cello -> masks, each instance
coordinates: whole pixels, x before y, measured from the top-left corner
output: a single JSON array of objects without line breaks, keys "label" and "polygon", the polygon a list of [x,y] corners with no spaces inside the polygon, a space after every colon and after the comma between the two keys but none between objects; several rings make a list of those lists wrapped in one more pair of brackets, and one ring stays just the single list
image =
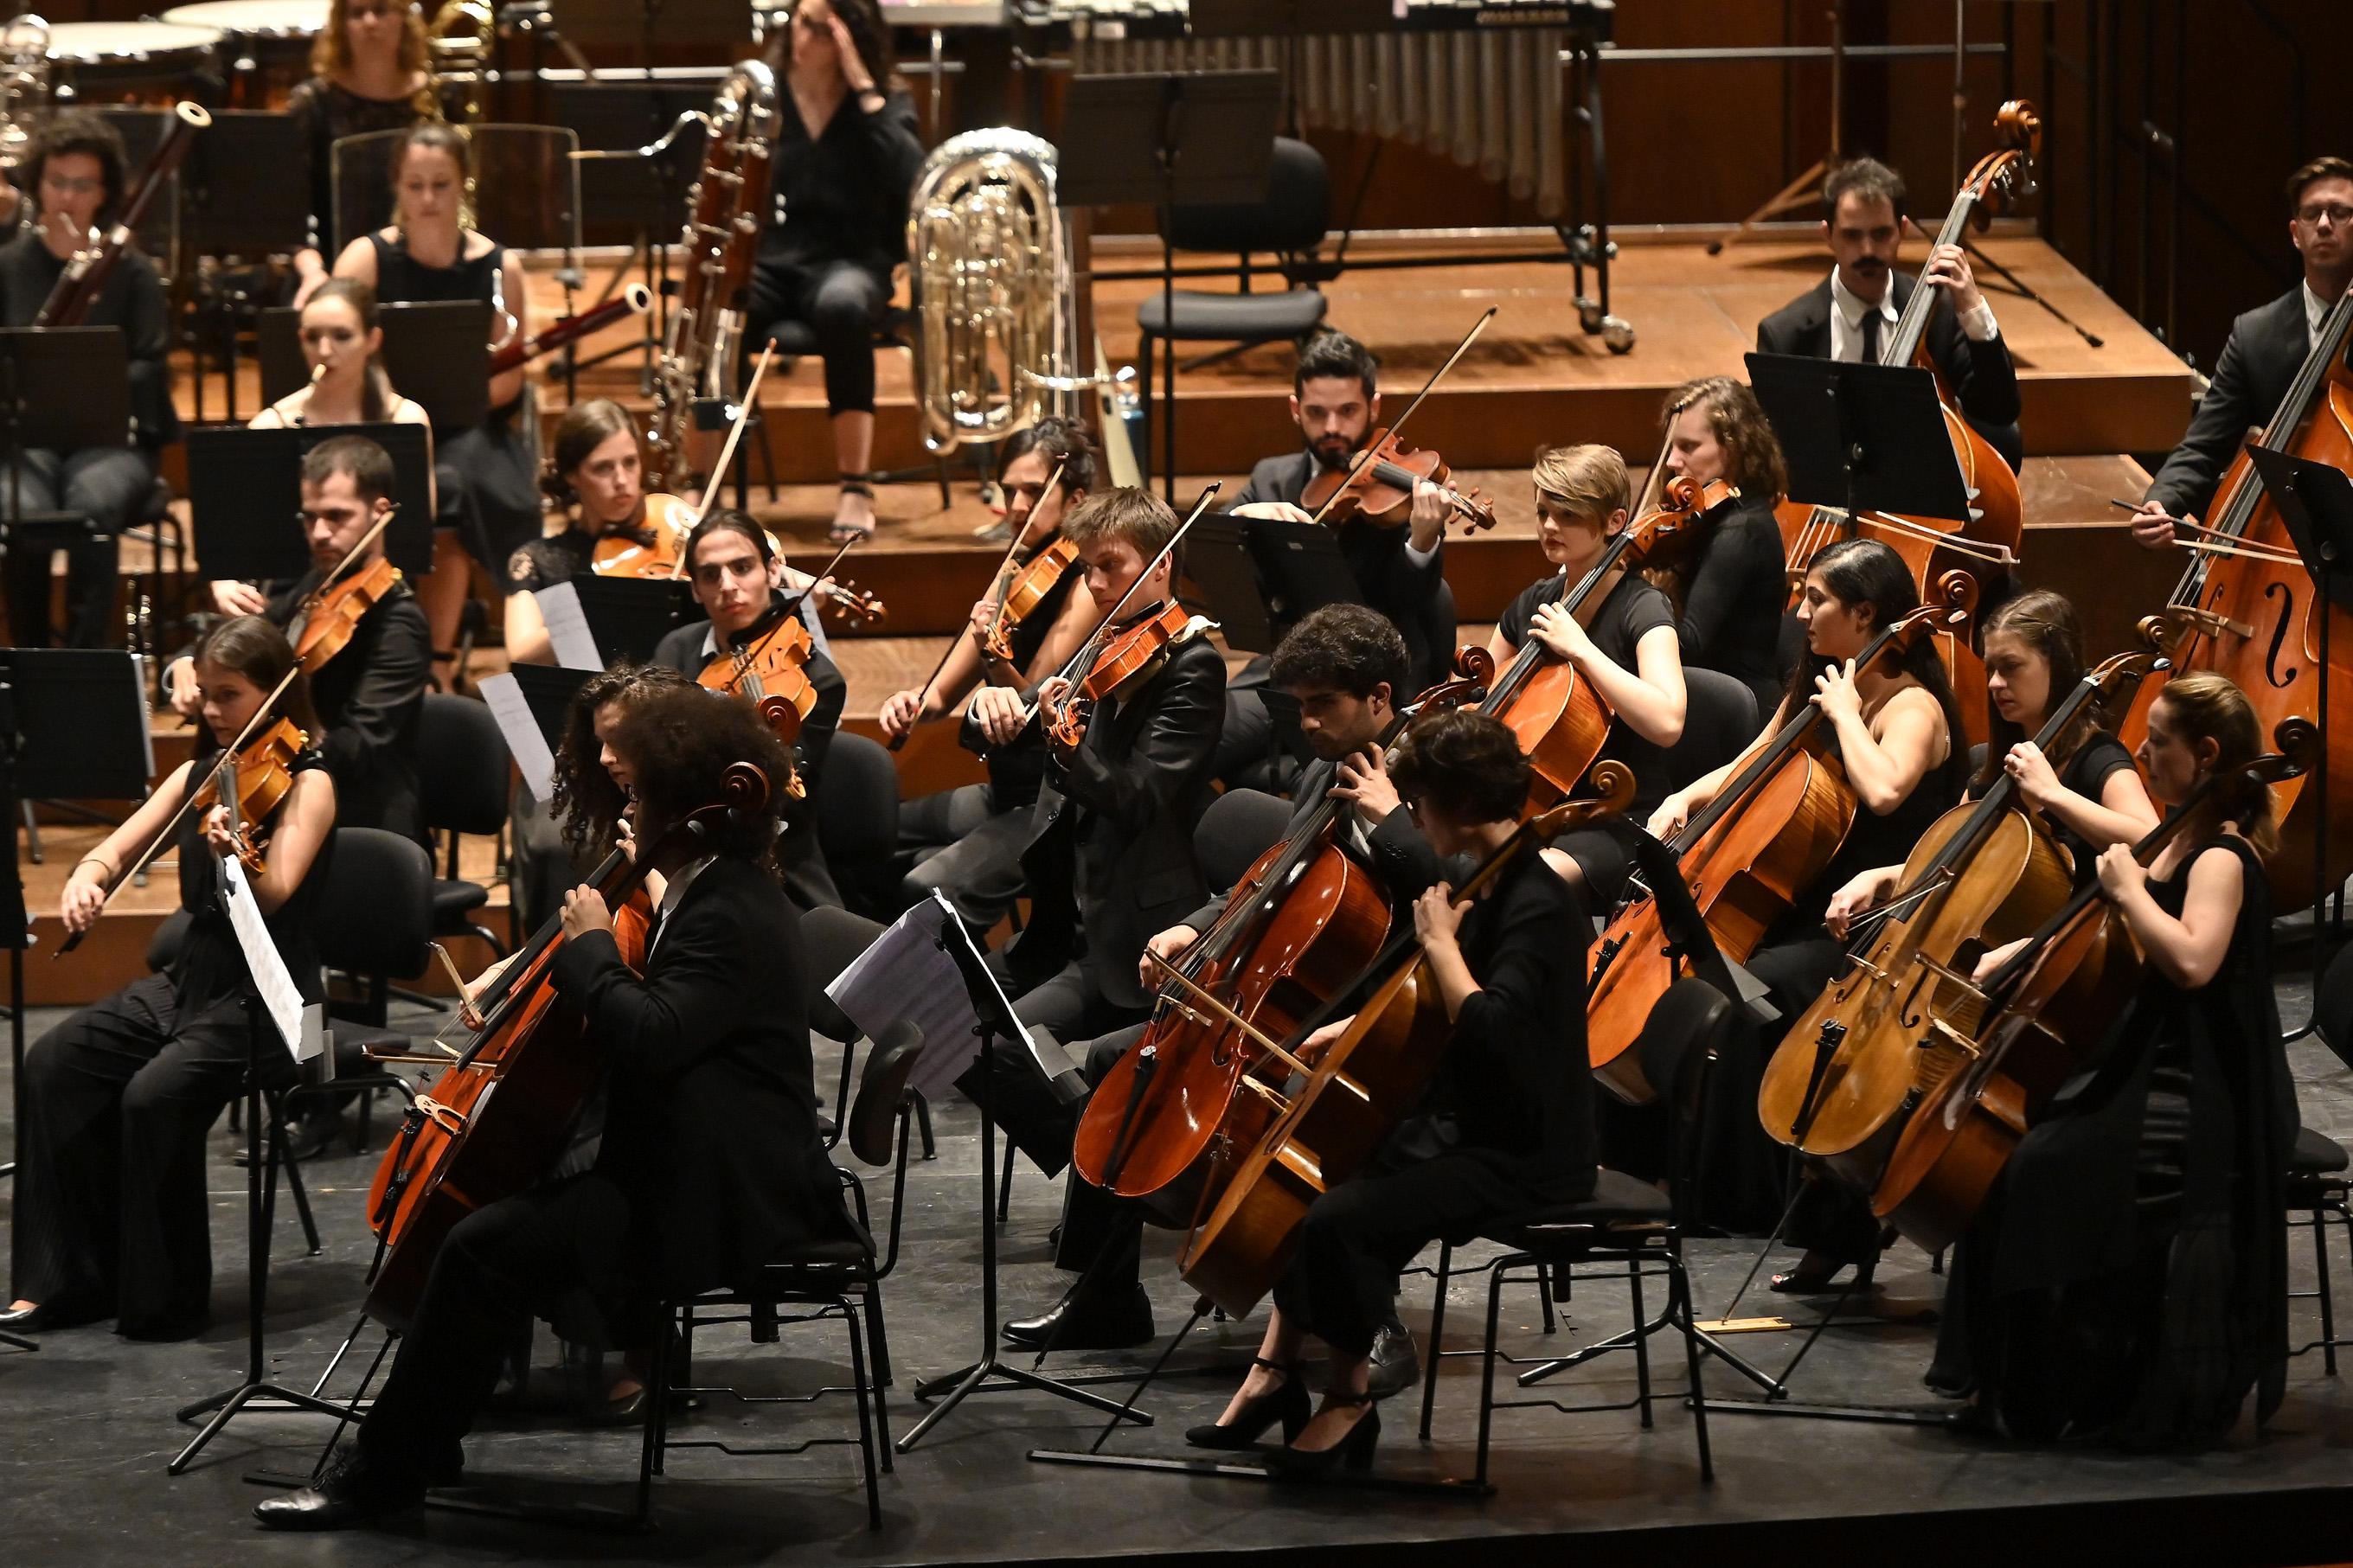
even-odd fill
[{"label": "cello", "polygon": [[[455,1225],[480,1207],[531,1187],[561,1149],[565,1132],[603,1077],[605,1058],[578,1011],[558,998],[552,979],[554,961],[565,940],[560,913],[551,918],[476,1002],[484,1022],[429,1089],[415,1098],[378,1166],[369,1190],[369,1224],[379,1241],[365,1300],[366,1314],[391,1329],[405,1327],[415,1311],[439,1247]],[[769,799],[769,781],[758,767],[740,762],[725,772],[722,799],[687,815],[632,858],[617,847],[589,879],[615,910],[615,936],[625,962],[638,969],[651,914],[641,884],[664,847],[680,837],[699,838],[711,819],[731,812],[759,812]]]},{"label": "cello", "polygon": [[[2200,539],[2189,542],[2192,559],[2168,601],[2160,648],[2179,670],[2212,670],[2231,679],[2252,701],[2263,732],[2274,734],[2291,718],[2316,726],[2324,679],[2334,703],[2353,697],[2353,615],[2328,605],[2313,583],[2275,501],[2242,448],[2222,478]],[[2353,294],[2337,300],[2320,324],[2316,341],[2272,418],[2252,444],[2353,472]],[[2266,868],[2283,908],[2305,904],[2353,872],[2353,799],[2340,787],[2334,801],[2317,800],[2293,776],[2278,785],[2282,848]],[[2353,779],[2353,729],[2339,721],[2319,735],[2327,779]],[[2135,748],[2146,732],[2148,691],[2120,730],[2119,740]],[[2328,852],[2324,883],[2315,887],[2313,845],[2324,826]],[[2327,669],[2320,665],[2320,616],[2332,616]]]},{"label": "cello", "polygon": [[[1861,918],[1873,927],[1849,942],[1853,963],[1793,1025],[1767,1066],[1759,1090],[1759,1114],[1769,1135],[1824,1162],[1832,1173],[1868,1191],[1876,1186],[1904,1118],[1974,1047],[1984,998],[1968,978],[1977,959],[1989,949],[2031,933],[2069,900],[2070,868],[2064,853],[2037,821],[2016,804],[2017,781],[2006,773],[1976,802],[1957,805],[1934,823],[1907,860],[1896,897]],[[2088,710],[2120,708],[2158,661],[2147,653],[2116,656],[2087,674],[2052,710],[2034,743],[2050,750]]]},{"label": "cello", "polygon": [[[1272,1124],[1236,1164],[1212,1211],[1189,1237],[1180,1263],[1181,1278],[1230,1316],[1244,1316],[1271,1290],[1290,1258],[1308,1206],[1369,1162],[1395,1123],[1413,1110],[1439,1066],[1453,1029],[1415,932],[1408,931],[1390,942],[1375,963],[1380,982],[1340,1037],[1323,1052],[1295,1096],[1263,1088],[1261,1095],[1278,1110]],[[1525,821],[1472,872],[1455,897],[1473,898],[1518,858],[1551,838],[1622,811],[1634,796],[1633,773],[1615,761],[1603,761],[1593,771],[1597,798],[1566,802]]]},{"label": "cello", "polygon": [[[1743,963],[1835,856],[1852,824],[1858,805],[1838,762],[1819,747],[1822,710],[1808,701],[1745,763],[1712,802],[1668,842],[1690,895],[1720,953]],[[1693,973],[1690,958],[1664,931],[1658,902],[1644,893],[1610,921],[1595,951],[1588,987],[1588,1047],[1595,1079],[1628,1104],[1648,1104],[1656,1097],[1634,1050],[1654,1006],[1671,984]],[[1947,601],[1919,608],[1876,637],[1854,662],[1859,672],[1883,659],[1896,663],[1931,635],[1966,633],[1969,584],[1958,577],[1943,584]]]},{"label": "cello", "polygon": [[[2083,1068],[2133,995],[2144,964],[2138,946],[2095,880],[2085,886],[1982,986],[1986,1018],[1963,1067],[1932,1091],[1905,1122],[1871,1199],[1873,1215],[1929,1251],[1949,1247],[1966,1230],[2011,1154],[2063,1084]],[[2317,735],[2292,720],[2275,739],[2284,750],[2201,782],[2192,797],[2132,847],[2133,857],[2146,866],[2191,821],[2193,808],[2226,784],[2252,794],[2301,774]]]}]

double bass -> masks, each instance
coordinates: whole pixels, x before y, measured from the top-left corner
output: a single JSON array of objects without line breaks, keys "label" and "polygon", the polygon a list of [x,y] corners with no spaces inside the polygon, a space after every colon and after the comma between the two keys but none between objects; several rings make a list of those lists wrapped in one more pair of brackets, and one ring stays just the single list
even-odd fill
[{"label": "double bass", "polygon": [[[2192,560],[2168,602],[2160,648],[2179,670],[2211,670],[2228,677],[2250,698],[2263,732],[2276,735],[2289,719],[2316,726],[2322,681],[2328,681],[2331,704],[2353,701],[2353,616],[2327,605],[2304,565],[2275,501],[2243,448],[2222,477],[2200,538],[2189,543]],[[2274,416],[2253,444],[2353,472],[2353,294],[2337,300],[2320,324],[2316,341]],[[2317,800],[2293,776],[2278,785],[2282,848],[2265,868],[2283,908],[2304,904],[2353,873],[2353,793],[2337,787],[2335,801]],[[2353,780],[2353,728],[2339,721],[2320,735],[2328,779]],[[2130,747],[2145,736],[2151,691],[2128,719],[2119,736]],[[2325,884],[2314,887],[2314,840],[2325,820],[2328,853]],[[2332,616],[2328,668],[2322,668],[2320,628],[2322,615]]]},{"label": "double bass", "polygon": [[[2005,772],[1978,801],[1957,805],[1934,823],[1908,858],[1894,899],[1858,919],[1872,928],[1849,942],[1854,962],[1793,1025],[1767,1066],[1759,1091],[1759,1113],[1769,1135],[1824,1162],[1832,1173],[1867,1192],[1876,1185],[1905,1116],[1974,1050],[1984,997],[1968,978],[1977,960],[1991,949],[2029,935],[2069,900],[2071,871],[2066,854],[2038,820],[2017,804],[2018,782]],[[2090,712],[2122,707],[2157,662],[2153,655],[2117,655],[2086,675],[2052,710],[2034,743],[2049,752]]]}]

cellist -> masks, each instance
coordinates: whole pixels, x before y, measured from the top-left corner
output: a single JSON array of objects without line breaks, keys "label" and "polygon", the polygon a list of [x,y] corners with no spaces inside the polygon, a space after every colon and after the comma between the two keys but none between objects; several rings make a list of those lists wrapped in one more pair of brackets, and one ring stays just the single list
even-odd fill
[{"label": "cellist", "polygon": [[[2141,1449],[2218,1442],[2233,1426],[2251,1388],[2259,1422],[2278,1406],[2286,1352],[2286,1286],[2281,1191],[2298,1123],[2273,989],[2264,854],[2277,844],[2268,788],[2203,791],[2191,823],[2143,867],[2125,845],[2111,846],[2097,860],[2099,884],[2147,958],[2138,991],[2076,1079],[2059,1089],[2050,1114],[2026,1133],[1955,1255],[1930,1385],[1972,1401],[1951,1419],[1958,1427],[2033,1442],[2089,1438]],[[2159,803],[2181,807],[2207,779],[2241,770],[2264,748],[2253,708],[2225,677],[2198,670],[2174,676],[2155,700],[2138,760]]]},{"label": "cellist", "polygon": [[2271,302],[2237,317],[2189,430],[2152,480],[2132,523],[2135,542],[2153,550],[2176,542],[2176,525],[2184,519],[2202,516],[2250,428],[2261,428],[2274,416],[2318,340],[2321,321],[2353,286],[2353,160],[2324,155],[2297,168],[2287,182],[2290,239],[2301,257],[2302,277],[2297,286]]},{"label": "cellist", "polygon": [[[208,1322],[210,1274],[205,1132],[245,1083],[254,983],[229,920],[217,857],[233,851],[223,807],[181,815],[175,829],[181,905],[193,918],[180,952],[164,972],[142,978],[47,1031],[26,1055],[13,1233],[14,1303],[0,1323],[23,1330],[64,1328],[111,1317],[124,1338],[175,1341],[197,1335]],[[257,616],[225,620],[201,640],[194,658],[204,727],[195,760],[174,770],[130,819],[73,867],[60,899],[60,921],[69,933],[94,926],[108,891],[208,777],[222,748],[237,740],[294,664],[294,652],[279,628]],[[248,879],[274,942],[304,1001],[323,998],[322,974],[311,931],[337,792],[315,748],[293,758],[291,787],[266,819],[244,825],[249,840],[266,850],[266,871]],[[281,717],[315,740],[321,730],[299,672],[256,733]],[[273,1047],[261,1056],[268,1088],[291,1082],[291,1058]]]},{"label": "cellist", "polygon": [[[1635,810],[1647,817],[1668,791],[1664,751],[1681,737],[1687,705],[1674,606],[1663,592],[1634,572],[1625,572],[1573,615],[1559,603],[1600,557],[1610,537],[1625,530],[1630,518],[1631,487],[1623,458],[1610,447],[1586,445],[1551,447],[1540,453],[1532,471],[1541,548],[1557,569],[1524,589],[1503,612],[1488,647],[1499,669],[1506,667],[1531,636],[1592,685],[1611,713],[1609,735],[1600,756],[1624,763],[1636,777]],[[1555,841],[1556,869],[1596,908],[1607,910],[1617,902],[1630,866],[1621,843],[1604,829],[1580,829]]]},{"label": "cellist", "polygon": [[[1809,570],[1796,611],[1808,647],[1764,731],[1741,757],[1669,795],[1649,823],[1652,835],[1667,838],[1701,810],[1806,702],[1819,706],[1832,730],[1830,744],[1858,802],[1852,824],[1835,856],[1764,938],[1746,966],[1766,986],[1785,1030],[1842,967],[1845,951],[1825,924],[1831,896],[1861,870],[1899,860],[1959,795],[1968,769],[1956,703],[1931,642],[1922,642],[1898,668],[1856,669],[1853,660],[1878,633],[1918,608],[1917,587],[1901,557],[1882,542],[1850,539],[1819,552]],[[1793,1216],[1789,1237],[1810,1249],[1799,1270],[1773,1279],[1775,1290],[1811,1290],[1850,1261],[1867,1278],[1877,1260],[1879,1233],[1865,1206],[1831,1184],[1817,1181]],[[1760,1064],[1780,1039],[1770,1026],[1762,1030]],[[1711,1119],[1717,1127],[1754,1127],[1745,1114]],[[1737,1093],[1731,1073],[1717,1075],[1727,1101]]]},{"label": "cellist", "polygon": [[[1285,636],[1271,658],[1270,680],[1298,701],[1301,731],[1314,758],[1300,775],[1291,822],[1293,827],[1316,814],[1328,797],[1346,803],[1349,816],[1334,838],[1341,852],[1367,870],[1392,907],[1392,930],[1409,918],[1409,905],[1438,874],[1435,856],[1404,808],[1387,771],[1378,740],[1392,725],[1409,662],[1405,640],[1389,620],[1365,605],[1333,605],[1311,613]],[[1105,1194],[1071,1172],[1055,1261],[1082,1278],[1050,1311],[1007,1323],[1004,1335],[1017,1345],[1075,1350],[1127,1348],[1151,1338],[1152,1310],[1138,1272],[1144,1205]],[[1137,981],[1149,993],[1167,984],[1151,956],[1176,963],[1225,913],[1230,890],[1222,890],[1198,910],[1148,939]],[[1136,1025],[1102,1036],[1084,1048],[1086,1081],[1097,1085],[1140,1039],[1145,1026]],[[1411,1357],[1411,1342],[1399,1326],[1387,1338],[1390,1363]]]},{"label": "cellist", "polygon": [[[1293,1261],[1274,1289],[1274,1309],[1251,1370],[1217,1423],[1190,1429],[1187,1442],[1214,1449],[1245,1448],[1279,1421],[1287,1443],[1266,1461],[1282,1473],[1316,1473],[1340,1462],[1356,1470],[1369,1466],[1380,1426],[1369,1384],[1374,1337],[1391,1311],[1398,1270],[1434,1238],[1472,1234],[1482,1220],[1589,1195],[1597,1175],[1592,1085],[1584,1040],[1586,919],[1577,897],[1537,856],[1520,856],[1474,900],[1458,903],[1445,882],[1433,885],[1414,902],[1415,929],[1452,1028],[1424,1112],[1401,1123],[1371,1169],[1325,1193],[1308,1209]],[[1485,857],[1514,833],[1528,795],[1529,768],[1509,727],[1489,715],[1457,710],[1423,718],[1408,730],[1391,770],[1395,784],[1438,855]],[[1331,1350],[1322,1405],[1311,1415],[1300,1352],[1311,1333]]]},{"label": "cellist", "polygon": [[533,1305],[576,1289],[587,1293],[610,1342],[643,1342],[654,1296],[744,1283],[785,1246],[857,1234],[818,1142],[798,919],[778,885],[773,859],[782,789],[771,787],[765,810],[728,816],[693,839],[666,829],[721,796],[725,770],[749,761],[780,784],[790,756],[749,705],[681,689],[655,693],[625,708],[608,742],[628,771],[639,849],[668,879],[651,927],[642,977],[623,963],[602,896],[584,886],[567,898],[552,983],[609,1053],[606,1123],[593,1166],[476,1210],[449,1233],[368,1419],[314,1485],[260,1502],[256,1518],[272,1529],[324,1530],[368,1523],[417,1505],[427,1485],[453,1480],[463,1464],[459,1444],[491,1386],[506,1347]]}]

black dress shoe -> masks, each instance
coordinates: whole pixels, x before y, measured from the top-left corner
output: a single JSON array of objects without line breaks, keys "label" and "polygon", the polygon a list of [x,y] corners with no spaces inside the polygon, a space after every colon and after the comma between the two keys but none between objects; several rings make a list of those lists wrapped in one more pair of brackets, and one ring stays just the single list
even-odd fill
[{"label": "black dress shoe", "polygon": [[1050,1348],[1060,1351],[1130,1349],[1150,1343],[1155,1337],[1150,1298],[1140,1284],[1122,1292],[1092,1291],[1083,1299],[1076,1286],[1050,1310],[1038,1317],[1007,1322],[1003,1328],[1004,1337],[1014,1345],[1032,1351]]},{"label": "black dress shoe", "polygon": [[[1839,1258],[1820,1261],[1811,1268],[1802,1267],[1793,1272],[1771,1275],[1768,1287],[1774,1293],[1805,1295],[1830,1294],[1832,1279],[1848,1265]],[[1875,1255],[1857,1265],[1853,1289],[1859,1291],[1870,1288],[1879,1258]]]},{"label": "black dress shoe", "polygon": [[1286,1444],[1294,1439],[1312,1415],[1310,1402],[1300,1378],[1299,1363],[1277,1363],[1254,1355],[1251,1364],[1282,1374],[1284,1381],[1271,1391],[1253,1397],[1243,1405],[1232,1424],[1214,1423],[1188,1428],[1184,1441],[1194,1447],[1219,1450],[1238,1450],[1252,1447],[1270,1426],[1280,1420]]},{"label": "black dress shoe", "polygon": [[1420,1378],[1416,1343],[1402,1323],[1393,1316],[1378,1329],[1371,1350],[1368,1394],[1375,1400],[1388,1398],[1413,1386]]},{"label": "black dress shoe", "polygon": [[0,1329],[21,1333],[50,1331],[80,1326],[100,1321],[106,1314],[101,1311],[82,1310],[49,1302],[0,1311]]},{"label": "black dress shoe", "polygon": [[345,1448],[315,1484],[259,1502],[254,1512],[259,1522],[266,1528],[291,1531],[327,1531],[365,1525],[420,1504],[426,1489],[420,1479],[390,1476],[384,1467],[372,1465],[354,1448]]}]

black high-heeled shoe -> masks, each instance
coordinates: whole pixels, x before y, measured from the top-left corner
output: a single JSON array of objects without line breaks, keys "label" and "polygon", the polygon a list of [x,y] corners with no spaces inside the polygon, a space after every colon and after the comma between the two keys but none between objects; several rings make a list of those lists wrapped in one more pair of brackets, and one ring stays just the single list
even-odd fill
[{"label": "black high-heeled shoe", "polygon": [[1284,1381],[1271,1392],[1255,1396],[1242,1405],[1233,1424],[1215,1423],[1193,1426],[1184,1436],[1190,1446],[1219,1450],[1239,1450],[1252,1447],[1276,1419],[1281,1421],[1286,1444],[1297,1436],[1310,1418],[1311,1411],[1297,1363],[1276,1363],[1254,1355],[1251,1365],[1282,1373]]},{"label": "black high-heeled shoe", "polygon": [[[1831,1280],[1848,1265],[1843,1259],[1829,1259],[1826,1264],[1811,1269],[1804,1268],[1770,1276],[1767,1288],[1775,1293],[1803,1295],[1827,1294],[1832,1289]],[[1855,1266],[1857,1271],[1852,1289],[1859,1291],[1870,1288],[1879,1258],[1875,1254]]]},{"label": "black high-heeled shoe", "polygon": [[1288,1445],[1265,1455],[1265,1466],[1271,1474],[1285,1479],[1306,1479],[1322,1475],[1337,1464],[1351,1472],[1362,1472],[1371,1468],[1380,1427],[1379,1407],[1369,1394],[1325,1394],[1327,1405],[1370,1406],[1342,1440],[1327,1448],[1305,1451]]}]

